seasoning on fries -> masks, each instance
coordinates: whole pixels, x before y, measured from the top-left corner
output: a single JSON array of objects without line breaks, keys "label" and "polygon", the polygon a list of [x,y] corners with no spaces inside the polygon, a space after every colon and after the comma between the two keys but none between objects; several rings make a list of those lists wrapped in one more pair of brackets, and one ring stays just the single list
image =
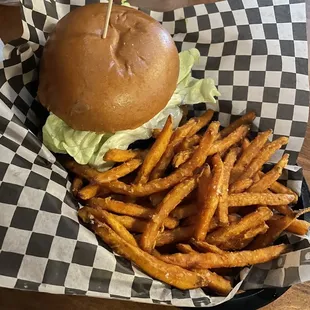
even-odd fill
[{"label": "seasoning on fries", "polygon": [[[294,219],[290,224],[285,230],[292,233],[299,235],[306,235],[310,227],[310,223],[304,220]],[[276,214],[272,216],[272,218],[267,221],[267,224],[270,226],[274,225],[271,222],[280,220],[283,217],[280,215]]]},{"label": "seasoning on fries", "polygon": [[190,137],[185,138],[181,145],[178,148],[178,152],[185,151],[189,149],[191,149],[198,144],[199,144],[200,140],[201,140],[201,136],[200,136],[196,134]]},{"label": "seasoning on fries", "polygon": [[192,253],[196,253],[198,252],[194,250],[189,244],[184,244],[180,243],[176,245],[176,247],[180,252],[185,254]]},{"label": "seasoning on fries", "polygon": [[111,149],[105,153],[104,158],[105,161],[120,162],[120,163],[128,161],[135,158],[140,157],[141,152],[137,150],[125,150],[115,149]]},{"label": "seasoning on fries", "polygon": [[229,135],[230,134],[239,127],[240,127],[243,125],[248,125],[252,123],[256,116],[254,112],[249,112],[247,113],[232,123],[227,127],[223,129],[220,133],[221,138],[223,138]]},{"label": "seasoning on fries", "polygon": [[250,144],[247,148],[245,148],[232,170],[232,172],[231,183],[235,182],[244,172],[253,159],[257,156],[264,145],[267,141],[272,132],[271,130],[268,130],[264,132],[257,135],[257,136]]},{"label": "seasoning on fries", "polygon": [[162,177],[165,171],[169,165],[171,160],[174,156],[175,150],[178,146],[195,126],[197,123],[196,119],[191,119],[183,126],[177,128],[173,134],[171,138],[171,141],[166,148],[165,152],[163,154],[158,163],[154,168],[150,176],[151,180],[156,179]]},{"label": "seasoning on fries", "polygon": [[[217,140],[213,145],[207,155],[209,156],[226,151],[228,149],[235,144],[243,139],[246,135],[248,133],[249,127],[245,125],[241,125],[241,126],[237,128],[224,138],[220,140]],[[175,168],[179,167],[180,166],[190,158],[196,149],[196,145],[194,148],[187,150],[181,151],[180,153],[176,154],[173,160],[173,164]]]},{"label": "seasoning on fries", "polygon": [[270,158],[275,151],[279,149],[284,145],[288,143],[288,138],[286,137],[281,137],[276,140],[264,146],[258,154],[248,166],[240,177],[241,179],[253,177],[255,173],[257,173],[262,167]]},{"label": "seasoning on fries", "polygon": [[131,245],[122,238],[112,229],[106,224],[96,224],[92,227],[96,234],[100,236],[116,253],[132,261],[144,271],[148,274],[164,282],[183,290],[208,286],[208,278],[201,276],[197,273],[184,269],[172,264],[168,264],[141,250],[139,247]]},{"label": "seasoning on fries", "polygon": [[209,229],[210,224],[218,206],[221,193],[223,178],[224,170],[224,166],[222,160],[218,154],[212,158],[213,169],[212,170],[212,176],[207,175],[205,178],[202,177],[199,183],[199,205],[200,209],[197,218],[197,222],[195,231],[194,235],[195,239],[200,240],[204,240]]},{"label": "seasoning on fries", "polygon": [[223,179],[222,182],[221,195],[219,199],[218,208],[218,214],[219,222],[223,225],[227,225],[228,223],[228,192],[229,182],[231,171],[236,160],[239,152],[239,148],[232,148],[228,153],[226,156],[224,163]]},{"label": "seasoning on fries", "polygon": [[273,169],[268,172],[257,182],[250,187],[248,191],[251,192],[263,192],[269,188],[281,175],[282,174],[282,170],[284,169],[288,162],[289,156],[288,154],[284,154],[281,160],[275,165]]},{"label": "seasoning on fries", "polygon": [[217,253],[198,253],[182,254],[162,255],[160,258],[165,262],[179,266],[183,268],[189,269],[193,269],[197,268],[202,269],[207,269],[227,267],[244,267],[250,265],[262,263],[269,261],[275,258],[284,253],[289,249],[288,245],[281,244],[255,250],[251,250],[236,252],[228,252],[219,254]]},{"label": "seasoning on fries", "polygon": [[218,245],[219,247],[234,238],[246,232],[251,229],[254,225],[258,225],[262,224],[266,221],[271,218],[273,214],[271,210],[267,207],[259,207],[257,210],[245,216],[238,222],[230,225],[226,227],[221,228],[211,233],[207,236],[206,241],[212,244]]},{"label": "seasoning on fries", "polygon": [[271,244],[279,237],[282,232],[290,226],[293,222],[295,220],[300,216],[305,213],[310,212],[310,208],[307,208],[297,213],[293,216],[287,215],[281,218],[276,221],[269,222],[269,228],[265,234],[258,236],[250,246],[249,248],[252,249],[256,249],[267,246]]},{"label": "seasoning on fries", "polygon": [[[136,204],[130,203],[126,203],[109,198],[92,198],[88,203],[88,205],[96,209],[107,210],[114,213],[119,214],[137,217],[138,218],[149,219],[154,216],[154,209],[146,208]],[[178,224],[178,220],[172,217],[166,217],[163,223],[167,228],[171,229],[175,228]]]},{"label": "seasoning on fries", "polygon": [[192,238],[191,243],[202,252],[207,253],[205,252],[210,252],[214,253],[223,254],[226,252],[222,250],[216,246],[208,243],[204,241],[198,241]]},{"label": "seasoning on fries", "polygon": [[230,194],[236,193],[235,194],[241,193],[245,191],[252,185],[254,181],[250,178],[246,178],[244,179],[238,180],[232,184],[231,185],[229,191]]},{"label": "seasoning on fries", "polygon": [[288,194],[284,194],[262,193],[251,193],[245,192],[247,193],[235,194],[231,194],[228,198],[228,205],[231,207],[235,207],[233,206],[240,207],[254,205],[271,205],[269,206],[288,204],[294,201],[295,197],[294,195]]},{"label": "seasoning on fries", "polygon": [[[247,134],[251,123],[255,117],[255,113],[248,113],[220,132],[218,122],[210,122],[214,111],[208,110],[202,116],[193,118],[173,131],[171,119],[167,120],[165,127],[161,130],[156,131],[156,140],[149,150],[109,150],[103,159],[115,162],[116,166],[104,173],[67,159],[63,165],[75,175],[72,187],[75,196],[85,202],[85,206],[78,211],[79,217],[86,223],[117,253],[132,261],[150,276],[181,289],[208,287],[219,295],[227,295],[232,289],[231,283],[221,276],[223,269],[246,266],[270,261],[289,249],[288,245],[272,245],[283,231],[304,235],[308,231],[310,224],[296,218],[309,209],[295,213],[290,206],[297,201],[297,194],[277,181],[288,162],[288,155],[284,154],[278,163],[266,174],[261,171],[262,167],[279,148],[288,142],[287,137],[281,137],[271,143],[267,141],[271,133],[270,129],[258,135],[253,141],[248,140]],[[200,132],[208,124],[205,133]]]},{"label": "seasoning on fries", "polygon": [[151,252],[156,244],[156,239],[161,227],[171,211],[194,189],[197,183],[197,177],[191,177],[177,185],[174,189],[170,191],[161,203],[157,207],[154,214],[149,221],[147,225],[146,229],[142,235],[140,243],[141,248],[147,252]]},{"label": "seasoning on fries", "polygon": [[143,184],[147,182],[151,173],[153,169],[159,161],[164,153],[168,145],[173,132],[172,129],[172,118],[173,117],[169,116],[163,129],[158,136],[155,142],[146,156],[136,178],[135,183],[139,184]]},{"label": "seasoning on fries", "polygon": [[[77,196],[81,199],[84,200],[88,200],[95,196],[99,193],[100,189],[100,185],[96,184],[89,184],[83,188],[80,189],[76,195]],[[108,190],[107,192],[109,192]]]}]

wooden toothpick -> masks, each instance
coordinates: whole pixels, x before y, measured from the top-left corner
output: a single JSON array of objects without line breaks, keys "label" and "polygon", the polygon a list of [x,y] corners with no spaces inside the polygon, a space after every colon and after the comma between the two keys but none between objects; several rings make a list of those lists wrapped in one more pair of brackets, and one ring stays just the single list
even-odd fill
[{"label": "wooden toothpick", "polygon": [[107,12],[105,23],[104,29],[103,33],[102,38],[106,38],[107,35],[109,22],[112,8],[113,2],[113,0],[109,0]]}]

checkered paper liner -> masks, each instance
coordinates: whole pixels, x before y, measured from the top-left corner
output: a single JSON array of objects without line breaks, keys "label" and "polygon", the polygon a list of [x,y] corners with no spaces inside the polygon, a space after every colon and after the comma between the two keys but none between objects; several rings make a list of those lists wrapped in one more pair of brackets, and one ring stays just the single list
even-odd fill
[{"label": "checkered paper liner", "polygon": [[[66,172],[38,138],[48,112],[35,100],[38,81],[38,65],[46,39],[59,19],[78,6],[97,1],[77,0],[22,0],[22,11],[24,32],[22,38],[5,46],[4,53],[5,60],[0,65],[0,286],[60,294],[75,294],[181,306],[213,306],[232,298],[240,287],[244,289],[289,285],[310,280],[310,240],[298,236],[284,235],[288,242],[294,244],[294,250],[271,262],[244,269],[240,275],[240,281],[228,297],[212,297],[201,289],[183,291],[173,288],[149,277],[125,259],[112,253],[109,248],[79,222],[76,211],[78,206],[71,194]],[[169,30],[180,51],[194,47],[199,49],[201,58],[194,71],[196,78],[213,77],[222,95],[217,105],[209,106],[218,111],[218,118],[224,126],[241,114],[254,109],[257,115],[253,127],[253,133],[273,128],[273,139],[283,135],[290,136],[289,144],[275,155],[271,161],[278,160],[284,151],[290,153],[290,165],[283,175],[284,181],[292,188],[300,192],[302,171],[295,163],[303,142],[306,130],[309,103],[307,57],[306,13],[304,0],[232,0],[205,5],[199,5],[162,13],[150,11],[146,12],[159,21]],[[204,104],[198,104],[190,112],[190,116],[197,115],[207,108]]]}]

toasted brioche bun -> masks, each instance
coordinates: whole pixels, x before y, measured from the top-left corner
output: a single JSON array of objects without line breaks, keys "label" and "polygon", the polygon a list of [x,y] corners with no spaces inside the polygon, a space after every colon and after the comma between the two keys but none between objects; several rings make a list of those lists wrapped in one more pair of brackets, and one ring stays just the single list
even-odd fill
[{"label": "toasted brioche bun", "polygon": [[40,73],[38,95],[40,102],[50,111],[60,118],[73,129],[97,132],[108,132],[113,133],[117,131],[137,128],[152,118],[165,107],[175,90],[179,71],[179,61],[177,49],[169,33],[155,20],[141,11],[123,6],[113,5],[107,37],[102,38],[107,9],[107,4],[91,4],[74,10],[59,21],[45,46],[40,65]]}]

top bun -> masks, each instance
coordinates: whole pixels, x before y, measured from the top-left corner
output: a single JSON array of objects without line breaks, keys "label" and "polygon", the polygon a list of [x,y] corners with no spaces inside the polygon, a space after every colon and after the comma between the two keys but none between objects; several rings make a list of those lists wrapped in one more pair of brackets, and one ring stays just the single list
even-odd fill
[{"label": "top bun", "polygon": [[137,128],[152,118],[165,107],[175,90],[179,72],[179,59],[176,47],[169,33],[154,19],[142,12],[125,6],[113,5],[107,36],[104,40],[102,36],[107,10],[107,4],[92,4],[75,9],[59,21],[45,46],[40,66],[40,74],[38,96],[41,103],[50,111],[60,118],[73,129],[78,130],[113,133],[117,131]]}]

